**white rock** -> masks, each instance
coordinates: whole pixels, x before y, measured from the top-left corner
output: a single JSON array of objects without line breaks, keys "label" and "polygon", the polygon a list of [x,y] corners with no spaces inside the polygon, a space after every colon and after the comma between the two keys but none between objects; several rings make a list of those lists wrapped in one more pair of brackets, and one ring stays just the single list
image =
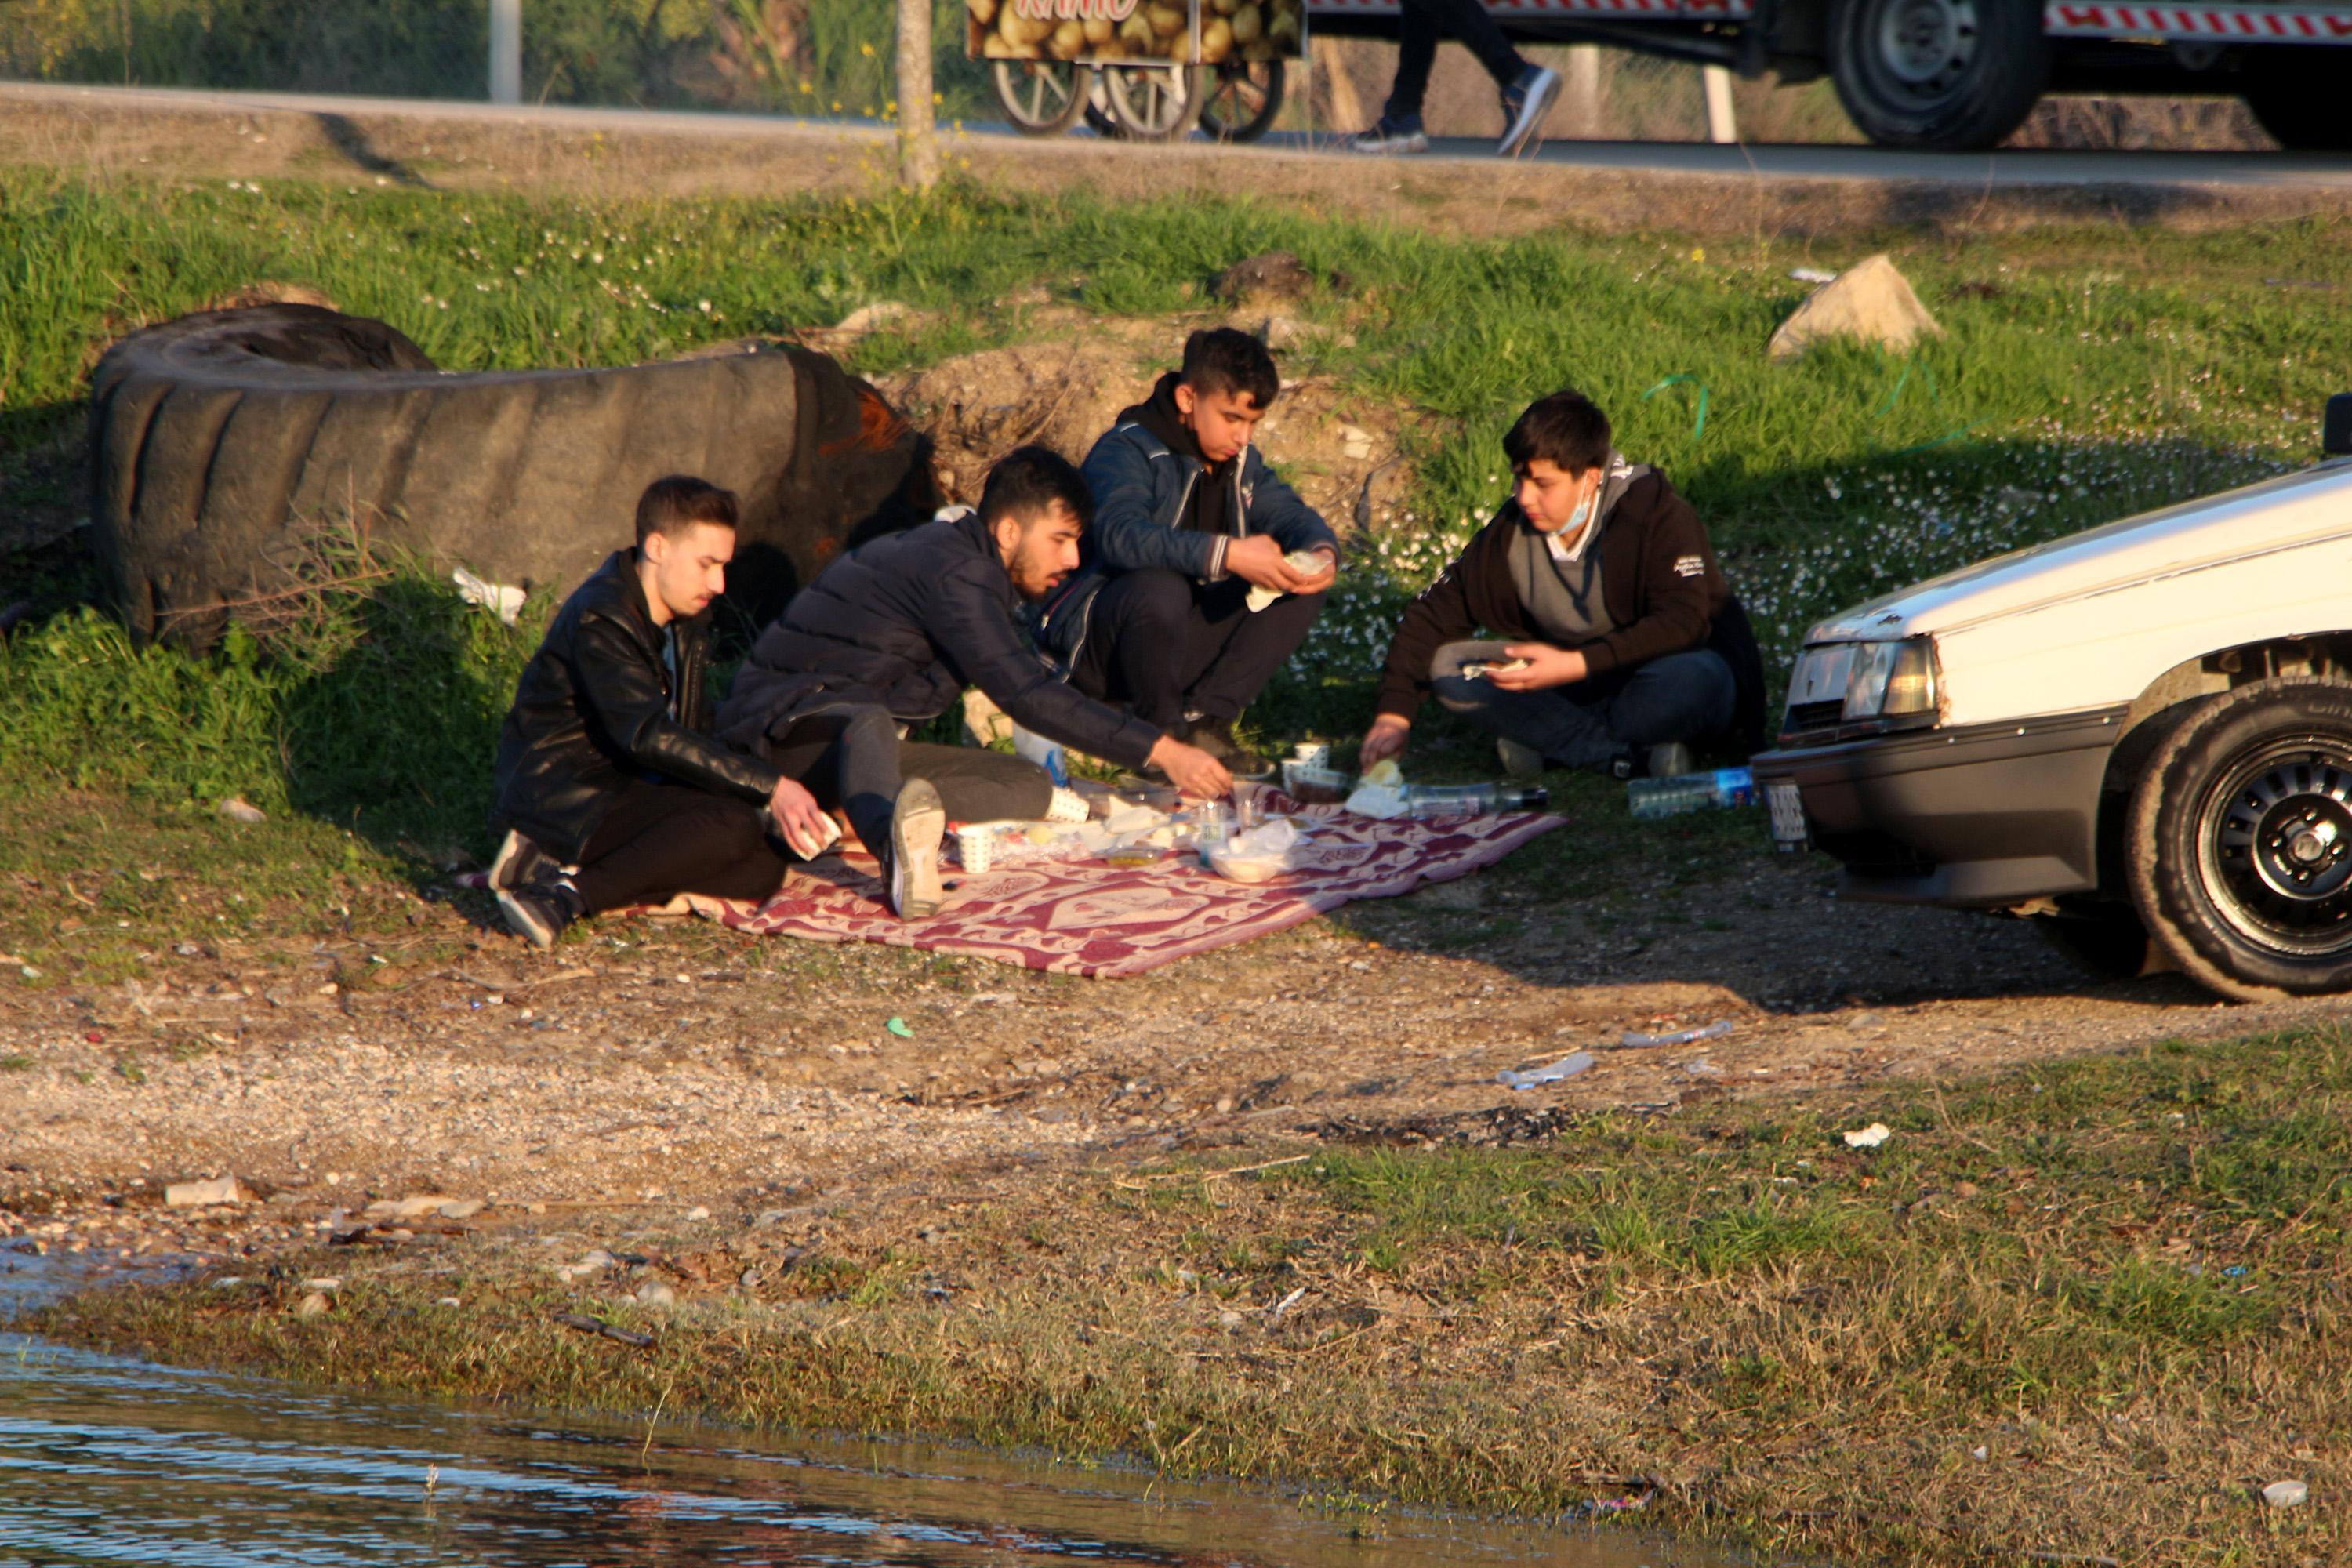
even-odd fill
[{"label": "white rock", "polygon": [[484,1201],[478,1198],[467,1198],[440,1204],[435,1212],[441,1217],[453,1220],[467,1219],[479,1213],[485,1206]]},{"label": "white rock", "polygon": [[342,1282],[340,1277],[320,1277],[305,1279],[301,1283],[304,1289],[310,1292],[332,1292],[339,1289]]},{"label": "white rock", "polygon": [[832,329],[833,332],[847,335],[865,335],[906,320],[915,314],[911,307],[898,301],[877,301],[853,310]]},{"label": "white rock", "polygon": [[1943,335],[1943,330],[1921,303],[1890,258],[1882,253],[1866,258],[1816,289],[1774,333],[1768,351],[1774,360],[1800,357],[1817,341],[1830,337],[1850,337],[1905,351],[1922,335]]},{"label": "white rock", "polygon": [[331,1310],[328,1297],[321,1292],[312,1291],[302,1298],[294,1310],[294,1315],[300,1319],[310,1319],[323,1315]]},{"label": "white rock", "polygon": [[247,1202],[247,1198],[233,1175],[225,1175],[215,1179],[166,1184],[165,1201],[167,1207],[191,1207]]},{"label": "white rock", "polygon": [[266,814],[238,795],[221,801],[217,808],[220,815],[236,822],[248,825],[258,824],[267,820]]},{"label": "white rock", "polygon": [[636,1300],[646,1305],[664,1308],[676,1306],[677,1298],[673,1289],[666,1283],[656,1280],[648,1280],[640,1286],[635,1293]]},{"label": "white rock", "polygon": [[447,1206],[458,1202],[444,1194],[410,1195],[397,1200],[384,1199],[369,1204],[362,1212],[368,1216],[380,1220],[404,1221],[438,1215]]},{"label": "white rock", "polygon": [[1891,1130],[1883,1123],[1875,1121],[1863,1129],[1844,1131],[1842,1135],[1847,1146],[1857,1148],[1875,1148],[1885,1143],[1891,1135]]},{"label": "white rock", "polygon": [[708,1220],[710,1216],[710,1211],[707,1206],[697,1205],[688,1210],[684,1217],[688,1221]]},{"label": "white rock", "polygon": [[2263,1487],[2261,1494],[2265,1503],[2273,1507],[2285,1508],[2302,1505],[2308,1500],[2308,1484],[2300,1480],[2289,1479],[2275,1481]]}]

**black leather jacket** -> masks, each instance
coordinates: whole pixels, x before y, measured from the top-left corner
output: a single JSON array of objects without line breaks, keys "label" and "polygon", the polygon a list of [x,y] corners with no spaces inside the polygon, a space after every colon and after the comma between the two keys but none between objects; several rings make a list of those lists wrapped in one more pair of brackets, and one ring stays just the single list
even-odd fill
[{"label": "black leather jacket", "polygon": [[780,776],[773,768],[709,739],[712,713],[707,691],[708,620],[675,620],[676,686],[663,659],[663,632],[648,615],[634,548],[615,552],[566,600],[522,674],[501,732],[495,769],[494,831],[515,827],[561,861],[576,861],[608,809],[633,776],[658,775],[715,793],[765,803]]}]

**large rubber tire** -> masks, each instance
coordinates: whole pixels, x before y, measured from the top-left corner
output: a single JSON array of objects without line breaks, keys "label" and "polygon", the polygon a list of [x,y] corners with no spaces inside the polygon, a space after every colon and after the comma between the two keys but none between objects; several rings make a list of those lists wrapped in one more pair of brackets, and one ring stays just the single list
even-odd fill
[{"label": "large rubber tire", "polygon": [[2196,711],[2156,751],[2135,792],[2126,829],[2126,869],[2132,899],[2151,935],[2185,973],[2222,995],[2248,1002],[2352,990],[2352,683],[2311,677],[2281,677],[2241,687]]},{"label": "large rubber tire", "polygon": [[667,473],[692,472],[737,492],[742,520],[726,600],[738,618],[762,620],[847,543],[924,519],[938,503],[924,442],[868,387],[819,353],[762,346],[614,369],[445,374],[413,342],[385,323],[299,304],[192,314],[130,336],[110,348],[93,373],[90,414],[93,531],[121,614],[136,633],[205,644],[244,600],[286,587],[284,564],[321,531],[357,525],[374,541],[503,583],[562,595],[632,539],[635,501],[647,483]]},{"label": "large rubber tire", "polygon": [[1831,17],[1828,56],[1836,90],[1853,122],[1874,144],[1944,152],[1992,147],[2021,124],[2047,85],[2052,59],[2040,0],[1836,0]]},{"label": "large rubber tire", "polygon": [[1249,143],[1262,137],[1279,116],[1285,99],[1286,72],[1282,60],[1232,62],[1216,68],[1199,117],[1199,128],[1213,140],[1232,143]]},{"label": "large rubber tire", "polygon": [[2333,46],[2306,47],[2268,47],[2249,49],[2242,74],[2249,79],[2242,96],[2259,124],[2286,150],[2308,152],[2352,152],[2352,118],[2347,115],[2343,89],[2352,83],[2352,48]]},{"label": "large rubber tire", "polygon": [[1088,98],[1095,83],[1091,68],[1051,61],[997,60],[991,62],[991,80],[1009,123],[1021,134],[1042,137],[1064,133],[1087,111]]}]

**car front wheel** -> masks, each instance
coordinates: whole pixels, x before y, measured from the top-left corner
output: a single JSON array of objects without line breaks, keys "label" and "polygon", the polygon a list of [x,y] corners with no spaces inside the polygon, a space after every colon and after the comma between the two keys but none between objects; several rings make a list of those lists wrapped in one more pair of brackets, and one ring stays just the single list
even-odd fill
[{"label": "car front wheel", "polygon": [[2186,720],[2157,751],[2135,792],[2126,831],[2129,889],[2149,933],[2185,973],[2222,995],[2248,1001],[2352,990],[2352,683],[2311,677],[2282,677],[2247,685],[2215,700]]}]

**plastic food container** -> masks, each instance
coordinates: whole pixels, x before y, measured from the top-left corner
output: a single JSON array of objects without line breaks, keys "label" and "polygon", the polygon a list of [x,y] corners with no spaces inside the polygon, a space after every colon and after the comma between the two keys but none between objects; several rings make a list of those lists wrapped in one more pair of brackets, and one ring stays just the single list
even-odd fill
[{"label": "plastic food container", "polygon": [[1217,874],[1238,883],[1252,885],[1264,884],[1287,870],[1286,858],[1282,853],[1250,854],[1220,849],[1211,855],[1211,867]]}]

